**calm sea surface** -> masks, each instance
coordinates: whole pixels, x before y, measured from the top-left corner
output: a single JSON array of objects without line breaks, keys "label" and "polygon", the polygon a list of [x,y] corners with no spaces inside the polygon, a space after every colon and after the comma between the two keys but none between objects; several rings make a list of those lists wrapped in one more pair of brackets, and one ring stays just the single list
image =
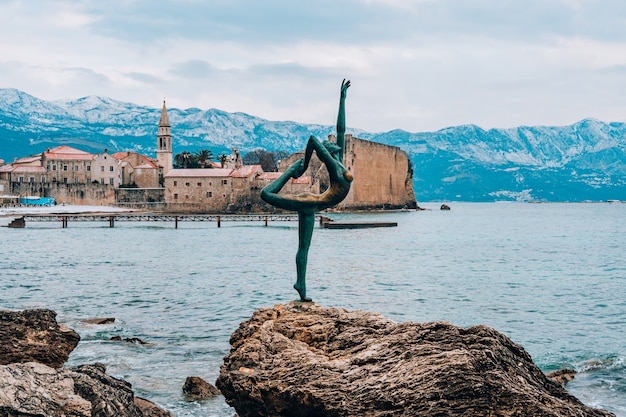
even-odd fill
[{"label": "calm sea surface", "polygon": [[[438,211],[439,204],[421,204],[430,211],[353,215],[332,215],[336,219],[398,221],[398,227],[357,230],[315,229],[309,258],[308,293],[320,305],[379,312],[396,321],[446,321],[462,326],[488,324],[523,346],[544,371],[573,367],[580,373],[566,388],[589,406],[606,408],[619,416],[626,417],[626,204],[591,204],[451,203],[451,211]],[[70,358],[70,365],[101,361],[111,375],[130,381],[137,395],[145,397],[181,416],[231,417],[235,412],[220,397],[200,403],[184,401],[181,389],[186,376],[199,376],[214,384],[224,355],[229,351],[229,335],[257,309],[297,299],[294,289],[297,223],[222,222],[221,228],[210,222],[181,222],[178,229],[168,222],[118,222],[110,229],[107,222],[70,222],[67,230],[53,222],[30,222],[25,229],[0,228],[0,309],[53,308],[58,314],[57,319],[81,333],[81,342]],[[115,324],[100,326],[82,324],[80,320],[92,317],[116,317]],[[151,344],[141,345],[108,341],[115,336],[139,338]]]}]

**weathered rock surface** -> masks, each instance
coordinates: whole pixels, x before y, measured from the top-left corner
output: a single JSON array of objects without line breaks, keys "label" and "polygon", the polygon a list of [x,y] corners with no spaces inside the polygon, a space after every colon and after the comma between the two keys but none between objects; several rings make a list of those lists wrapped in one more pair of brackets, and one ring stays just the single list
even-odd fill
[{"label": "weathered rock surface", "polygon": [[563,369],[561,370],[553,371],[546,374],[547,377],[553,381],[563,386],[564,386],[569,382],[574,379],[575,379],[576,371],[571,369]]},{"label": "weathered rock surface", "polygon": [[194,401],[206,399],[213,397],[220,394],[219,390],[215,387],[206,381],[199,377],[191,376],[186,378],[185,382],[182,388],[182,390],[185,395],[185,399],[188,401]]},{"label": "weathered rock surface", "polygon": [[142,412],[135,406],[133,393],[129,383],[112,377],[106,374],[104,364],[84,365],[73,368],[64,367],[59,370],[34,362],[0,366],[0,416],[28,415],[44,416],[92,416],[96,417],[121,416],[143,416]]},{"label": "weathered rock surface", "polygon": [[33,362],[4,365],[0,365],[0,416],[91,416],[92,403],[74,392],[74,380],[72,376],[72,372],[68,369],[57,370],[46,365]]},{"label": "weathered rock surface", "polygon": [[173,414],[169,411],[162,409],[152,402],[146,399],[139,397],[135,397],[135,404],[141,412],[143,417],[173,417]]},{"label": "weathered rock surface", "polygon": [[376,417],[413,416],[613,416],[608,412],[587,407],[556,383],[548,379],[534,363],[527,352],[504,335],[486,326],[461,328],[445,322],[425,323],[395,323],[378,314],[322,307],[311,303],[295,302],[257,311],[231,335],[231,353],[225,358],[216,385],[240,417],[275,416],[323,417],[364,416]]},{"label": "weathered rock surface", "polygon": [[63,365],[80,340],[80,336],[71,329],[56,322],[56,313],[50,310],[42,309],[35,310],[13,311],[0,311],[0,364],[36,362],[57,368]]},{"label": "weathered rock surface", "polygon": [[78,334],[56,322],[56,314],[49,310],[26,310],[19,312],[0,311],[0,336],[3,340],[0,344],[0,417],[32,417],[36,416],[65,417],[172,417],[171,413],[162,409],[146,400],[135,398],[131,386],[128,382],[107,375],[104,364],[82,365],[71,368],[61,366],[78,342],[79,338]]}]

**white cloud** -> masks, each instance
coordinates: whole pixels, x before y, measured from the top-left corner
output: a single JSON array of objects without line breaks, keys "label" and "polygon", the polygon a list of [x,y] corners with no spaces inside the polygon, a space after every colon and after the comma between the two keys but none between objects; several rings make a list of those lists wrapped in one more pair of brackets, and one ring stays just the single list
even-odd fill
[{"label": "white cloud", "polygon": [[42,0],[37,2],[5,1],[0,4],[0,14],[7,17],[0,32],[3,54],[0,58],[1,87],[15,87],[44,99],[73,98],[94,94],[157,107],[165,96],[170,107],[219,108],[228,111],[240,111],[269,119],[334,124],[338,86],[344,77],[353,79],[348,101],[348,122],[359,128],[378,131],[399,128],[414,131],[432,130],[456,124],[474,123],[486,128],[533,124],[568,124],[589,116],[608,121],[622,120],[626,101],[620,93],[626,86],[626,3],[618,0],[528,0],[520,2],[493,0],[323,0],[312,2],[232,0],[228,2],[121,0],[103,2]]}]

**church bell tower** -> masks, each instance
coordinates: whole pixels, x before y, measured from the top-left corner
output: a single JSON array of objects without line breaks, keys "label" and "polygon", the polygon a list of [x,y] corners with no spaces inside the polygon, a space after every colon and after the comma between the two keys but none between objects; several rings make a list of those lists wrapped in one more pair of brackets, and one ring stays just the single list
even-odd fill
[{"label": "church bell tower", "polygon": [[157,149],[156,153],[158,165],[162,168],[163,176],[172,169],[173,164],[171,128],[165,102],[164,100],[158,128],[157,139]]}]

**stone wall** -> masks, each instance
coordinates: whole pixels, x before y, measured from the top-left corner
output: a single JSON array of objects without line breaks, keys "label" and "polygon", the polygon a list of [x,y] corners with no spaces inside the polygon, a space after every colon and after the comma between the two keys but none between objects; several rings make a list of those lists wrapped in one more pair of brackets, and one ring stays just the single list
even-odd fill
[{"label": "stone wall", "polygon": [[373,142],[360,139],[347,135],[346,140],[346,150],[344,159],[346,166],[354,175],[354,180],[350,192],[344,201],[338,205],[338,209],[381,209],[416,208],[417,204],[413,190],[408,155],[398,147]]},{"label": "stone wall", "polygon": [[165,191],[163,188],[119,188],[115,190],[115,204],[120,207],[138,209],[160,210],[160,211],[165,209],[165,201],[164,197]]},{"label": "stone wall", "polygon": [[111,205],[115,204],[115,187],[107,184],[94,183],[84,184],[75,184],[54,182],[50,183],[24,183],[14,182],[10,184],[9,194],[13,195],[26,196],[32,195],[44,197],[53,197],[58,204],[64,203],[75,205]]},{"label": "stone wall", "polygon": [[[351,135],[345,135],[345,149],[344,164],[355,176],[348,196],[335,209],[340,210],[395,209],[410,208],[418,208],[413,188],[408,155],[398,147],[378,143],[356,138]],[[318,158],[314,155],[309,165],[307,172],[312,178],[314,184],[318,184],[321,191],[329,187],[327,170]],[[303,156],[303,151],[291,155],[280,162],[279,170],[284,171],[298,159]],[[329,141],[336,141],[335,136],[330,136]]]}]

